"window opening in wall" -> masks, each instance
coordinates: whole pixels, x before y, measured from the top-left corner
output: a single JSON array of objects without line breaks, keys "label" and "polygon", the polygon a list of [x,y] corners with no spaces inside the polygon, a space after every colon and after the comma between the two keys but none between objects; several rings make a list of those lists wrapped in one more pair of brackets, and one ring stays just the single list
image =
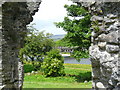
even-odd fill
[{"label": "window opening in wall", "polygon": [[[77,50],[80,49],[87,49],[85,48],[78,48],[78,44],[74,46],[73,45],[79,42],[72,43],[68,43],[68,36],[70,39],[70,35],[71,33],[65,30],[62,29],[68,28],[67,27],[67,26],[72,28],[75,29],[76,27],[76,32],[72,31],[75,36],[77,36],[76,33],[78,28],[77,23],[78,22],[84,18],[84,16],[79,16],[81,15],[76,16],[75,14],[76,14],[75,10],[74,11],[73,13],[71,11],[72,9],[80,10],[83,8],[78,8],[81,6],[77,6],[77,4],[67,0],[43,0],[41,4],[40,5],[39,11],[33,17],[33,21],[28,27],[29,32],[25,40],[26,40],[25,48],[21,49],[20,53],[23,53],[24,62],[24,73],[25,71],[24,83],[23,88],[90,88],[92,87],[91,82],[91,63],[89,59],[89,57],[87,57],[86,52],[80,54],[86,58],[82,58],[80,61],[76,60],[79,55],[74,56],[75,52],[77,55]],[[58,24],[58,22],[64,22],[62,21],[66,20],[66,25],[63,26],[66,26],[62,28],[62,26],[62,24]],[[79,14],[87,11],[83,11],[76,13]],[[68,10],[65,9],[63,5],[68,4],[65,6]],[[75,37],[77,42],[79,38],[80,37],[77,38]],[[71,12],[69,13],[67,12],[69,11]],[[69,22],[71,19],[71,23]],[[71,38],[73,38],[72,34]],[[70,7],[68,6],[73,5]],[[74,14],[72,15],[74,16],[70,15],[71,14]],[[57,27],[61,27],[61,28],[59,28]],[[88,34],[87,31],[86,34]],[[73,51],[76,50],[76,52]],[[73,24],[74,21],[74,26]]]}]

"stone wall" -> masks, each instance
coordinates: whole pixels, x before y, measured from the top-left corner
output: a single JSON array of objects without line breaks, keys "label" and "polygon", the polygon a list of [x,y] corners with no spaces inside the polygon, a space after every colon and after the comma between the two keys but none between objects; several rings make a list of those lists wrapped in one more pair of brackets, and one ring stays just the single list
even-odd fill
[{"label": "stone wall", "polygon": [[[26,36],[27,28],[26,30],[26,25],[30,23],[33,19],[32,17],[38,9],[40,2],[40,1],[38,2],[5,2],[4,4],[0,5],[0,89],[6,90],[5,88],[14,88],[20,90],[18,89],[22,89],[23,79],[23,66],[21,61],[19,60],[18,55],[19,50],[23,45],[24,37]],[[12,90],[14,89],[10,89]]]},{"label": "stone wall", "polygon": [[92,66],[92,79],[93,83],[92,84],[93,88],[110,88],[110,90],[117,89],[118,87],[118,90],[120,89],[120,52],[120,40],[119,42],[120,36],[120,32],[119,34],[120,28],[120,0],[117,0],[117,2],[105,2],[108,0],[103,0],[104,2],[102,2],[99,0],[98,2],[97,0],[93,2],[81,2],[81,5],[85,7],[85,8],[89,10],[92,16],[91,20],[92,22],[91,26],[92,32],[92,36],[91,40],[92,42],[91,46],[89,50],[91,58]]},{"label": "stone wall", "polygon": [[[92,70],[93,88],[108,88],[115,89],[119,88],[120,90],[120,57],[119,59],[120,53],[120,46],[119,48],[120,43],[119,41],[120,37],[119,33],[120,27],[120,4],[119,0],[116,0],[119,2],[101,2],[96,0],[96,2],[82,3],[82,4],[85,8],[89,10],[92,15],[92,19],[91,17],[92,22],[91,29],[93,30],[92,35],[92,43],[90,48],[90,52],[92,64]],[[40,2],[14,2],[10,3],[12,2],[1,3],[0,1],[0,89],[9,88],[21,89],[22,88],[23,78],[23,69],[22,63],[18,58],[18,53],[19,49],[23,46],[23,40],[25,36],[27,31],[26,29],[26,25],[30,23],[32,21],[32,17],[38,9]],[[77,2],[80,0],[76,0]],[[105,1],[107,0],[102,0]]]}]

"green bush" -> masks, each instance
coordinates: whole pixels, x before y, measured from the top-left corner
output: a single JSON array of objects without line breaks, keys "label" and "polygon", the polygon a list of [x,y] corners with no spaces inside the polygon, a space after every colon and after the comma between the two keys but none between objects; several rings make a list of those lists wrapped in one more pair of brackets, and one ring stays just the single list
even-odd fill
[{"label": "green bush", "polygon": [[41,62],[35,61],[23,61],[24,65],[24,73],[33,72],[31,71],[36,71],[40,70],[41,64]]},{"label": "green bush", "polygon": [[63,58],[60,54],[60,52],[58,50],[54,49],[55,50],[50,50],[52,51],[48,52],[46,57],[45,58],[41,67],[43,71],[46,76],[47,77],[52,76],[53,77],[65,75],[64,68],[63,63],[64,65],[64,61]]},{"label": "green bush", "polygon": [[77,81],[83,81],[84,83],[85,80],[90,81],[92,80],[91,73],[92,72],[87,72],[83,73],[79,73]]},{"label": "green bush", "polygon": [[25,64],[24,67],[24,73],[26,73],[34,71],[34,68],[32,64]]},{"label": "green bush", "polygon": [[41,66],[41,64],[42,62],[37,61],[33,61],[34,65],[34,71],[36,71],[40,70]]}]

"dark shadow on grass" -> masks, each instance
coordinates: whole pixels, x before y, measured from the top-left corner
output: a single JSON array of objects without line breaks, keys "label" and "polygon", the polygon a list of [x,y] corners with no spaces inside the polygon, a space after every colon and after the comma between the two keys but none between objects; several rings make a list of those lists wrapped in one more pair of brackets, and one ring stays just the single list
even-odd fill
[{"label": "dark shadow on grass", "polygon": [[69,74],[66,76],[75,77],[75,80],[78,82],[91,81],[92,79],[92,77],[91,72],[87,72],[83,73],[79,73],[78,75],[73,75]]},{"label": "dark shadow on grass", "polygon": [[91,81],[92,79],[92,77],[91,72],[88,72],[84,73],[79,73],[79,75],[75,76],[76,81],[78,82]]}]

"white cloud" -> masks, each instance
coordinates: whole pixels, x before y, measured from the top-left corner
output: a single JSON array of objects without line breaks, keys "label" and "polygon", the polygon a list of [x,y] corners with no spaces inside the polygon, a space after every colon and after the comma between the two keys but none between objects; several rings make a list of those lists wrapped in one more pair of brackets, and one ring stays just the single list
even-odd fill
[{"label": "white cloud", "polygon": [[73,2],[66,0],[43,0],[41,4],[40,3],[39,13],[38,11],[34,17],[35,18],[39,20],[46,20],[56,18],[62,17],[66,15],[66,9],[64,7],[65,4],[70,4]]},{"label": "white cloud", "polygon": [[35,28],[36,28],[40,31],[43,30],[47,30],[45,31],[50,33],[57,34],[65,34],[66,32],[61,29],[57,28],[56,27],[53,23],[56,22],[60,22],[64,20],[64,18],[67,14],[66,9],[64,7],[65,4],[71,4],[72,2],[73,1],[63,0],[42,0],[42,3],[40,5],[39,11],[37,12],[33,18],[34,18],[33,23],[36,23]]}]

